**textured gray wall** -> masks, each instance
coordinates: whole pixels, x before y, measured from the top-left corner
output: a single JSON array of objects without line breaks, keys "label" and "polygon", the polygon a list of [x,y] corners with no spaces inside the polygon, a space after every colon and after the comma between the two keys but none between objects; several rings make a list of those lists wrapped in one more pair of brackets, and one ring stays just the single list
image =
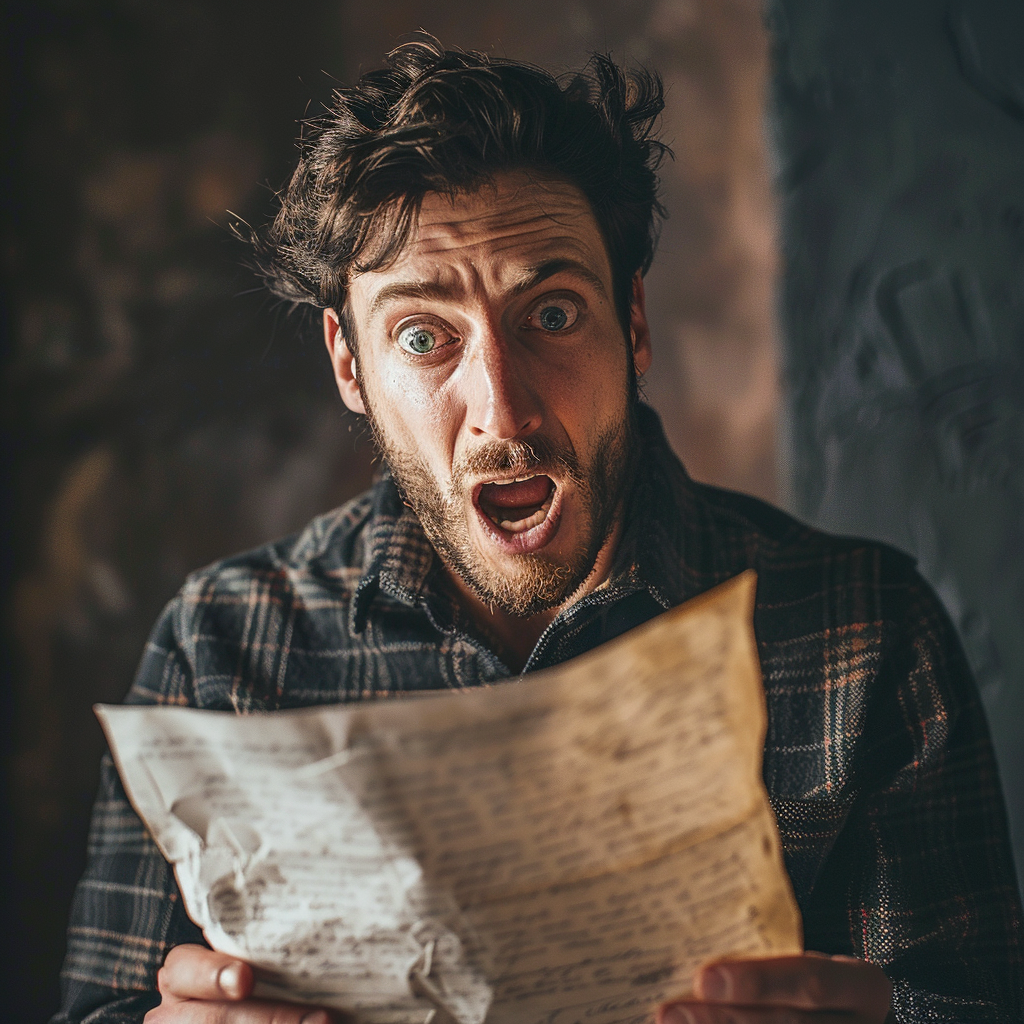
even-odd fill
[{"label": "textured gray wall", "polygon": [[900,0],[776,0],[769,12],[777,50],[774,117],[782,201],[786,268],[784,286],[791,505],[801,515],[824,528],[883,539],[913,553],[957,623],[986,705],[1001,765],[1020,875],[1024,877],[1024,354],[1024,4],[1019,0]]}]

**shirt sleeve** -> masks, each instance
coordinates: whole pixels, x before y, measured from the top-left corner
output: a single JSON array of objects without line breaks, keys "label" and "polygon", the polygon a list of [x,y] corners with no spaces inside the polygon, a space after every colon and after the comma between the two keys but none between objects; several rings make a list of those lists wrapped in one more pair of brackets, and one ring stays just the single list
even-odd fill
[{"label": "shirt sleeve", "polygon": [[1024,1017],[1024,960],[1020,903],[1001,787],[980,698],[954,629],[938,600],[916,574],[873,693],[860,754],[861,793],[832,853],[805,919],[809,935],[822,936],[831,947],[880,964],[894,982],[893,1015],[902,1024],[1020,1022]]},{"label": "shirt sleeve", "polygon": [[[86,870],[76,889],[70,916],[67,953],[61,976],[63,1005],[51,1024],[136,1024],[158,1001],[156,975],[169,949],[177,944],[203,942],[202,932],[186,915],[172,871],[129,802],[108,753],[101,764],[101,780],[90,829]],[[192,670],[175,639],[174,620],[181,610],[177,600],[170,604],[154,627],[127,703],[192,704]]]}]

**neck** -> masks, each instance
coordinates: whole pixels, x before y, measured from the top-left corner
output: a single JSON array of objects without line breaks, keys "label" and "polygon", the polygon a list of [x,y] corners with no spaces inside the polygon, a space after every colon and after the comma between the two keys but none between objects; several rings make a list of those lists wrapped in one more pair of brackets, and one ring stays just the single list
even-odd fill
[{"label": "neck", "polygon": [[605,583],[608,579],[622,532],[621,515],[616,525],[599,551],[590,574],[570,597],[558,605],[531,616],[518,616],[489,605],[473,592],[458,575],[448,569],[447,575],[459,603],[470,616],[480,633],[485,637],[502,660],[516,673],[521,672],[544,630],[562,612]]}]

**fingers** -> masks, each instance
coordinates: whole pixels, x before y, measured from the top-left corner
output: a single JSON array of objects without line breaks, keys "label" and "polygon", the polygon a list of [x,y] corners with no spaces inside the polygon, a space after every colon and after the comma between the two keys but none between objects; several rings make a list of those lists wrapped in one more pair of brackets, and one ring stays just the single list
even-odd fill
[{"label": "fingers", "polygon": [[162,1004],[146,1015],[144,1024],[337,1024],[341,1020],[324,1010],[294,1004],[255,1000],[235,1002],[188,1000]]},{"label": "fingers", "polygon": [[161,1004],[146,1015],[144,1024],[345,1024],[345,1015],[303,1005],[250,998],[254,984],[253,970],[249,965],[229,955],[215,952],[203,946],[184,944],[171,949],[158,975],[158,988],[162,998]]},{"label": "fingers", "polygon": [[172,948],[158,974],[158,989],[164,999],[220,1000],[240,1001],[251,995],[254,982],[253,973],[249,965],[227,954],[218,953],[200,945],[184,944]]},{"label": "fingers", "polygon": [[[891,982],[877,965],[849,957],[804,954],[799,956],[723,961],[706,965],[697,976],[694,1001],[686,1004],[686,1012],[692,1014],[694,1005],[730,1004],[734,1007],[758,1008],[762,1016],[748,1015],[735,1019],[764,1021],[817,1019],[812,1015],[824,1011],[850,1014],[850,1019],[883,1022],[891,1006]],[[731,1009],[715,1015],[713,1005],[700,1020],[733,1020]],[[811,1012],[812,1016],[776,1014],[772,1008]],[[677,1024],[671,1017],[666,1016],[663,1024]]]}]

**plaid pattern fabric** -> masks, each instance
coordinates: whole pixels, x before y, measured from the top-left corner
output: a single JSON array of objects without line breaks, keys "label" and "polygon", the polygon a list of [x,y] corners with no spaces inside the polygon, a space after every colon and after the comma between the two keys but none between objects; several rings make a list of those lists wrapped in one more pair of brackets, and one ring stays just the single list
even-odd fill
[{"label": "plaid pattern fabric", "polygon": [[[1022,920],[1000,788],[978,695],[952,626],[909,558],[881,545],[820,535],[757,500],[694,484],[671,452],[652,411],[641,412],[643,453],[623,538],[609,582],[557,617],[540,639],[524,672],[564,661],[751,567],[759,573],[755,621],[769,714],[763,775],[778,818],[788,868],[804,918],[807,948],[865,957],[882,965],[895,983],[895,1016],[898,1021],[1022,1021]],[[192,576],[156,625],[127,701],[250,711],[388,697],[409,690],[470,687],[499,682],[511,675],[446,592],[436,558],[417,521],[385,474],[372,491],[310,525],[301,535],[219,563]],[[107,757],[91,833],[88,868],[75,896],[64,975],[64,1006],[54,1022],[135,1022],[155,1003],[155,975],[170,946],[202,938],[183,910],[172,874],[130,807]]]}]

